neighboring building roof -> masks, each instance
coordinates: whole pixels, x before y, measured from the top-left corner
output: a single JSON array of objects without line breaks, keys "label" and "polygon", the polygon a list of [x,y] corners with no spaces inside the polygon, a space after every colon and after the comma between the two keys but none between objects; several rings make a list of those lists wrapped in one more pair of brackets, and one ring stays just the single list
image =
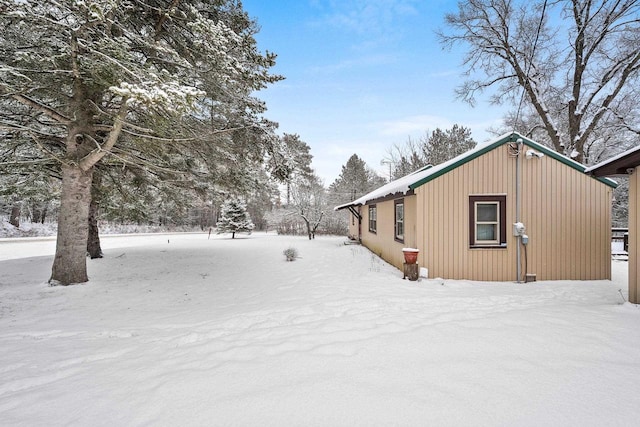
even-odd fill
[{"label": "neighboring building roof", "polygon": [[[433,167],[426,167],[389,183],[353,201],[335,207],[334,210],[338,210],[382,200],[413,194],[413,190],[438,177],[502,145],[516,142],[520,137],[524,144],[572,168],[584,173],[587,168],[581,164],[525,137],[516,132],[502,135],[494,140],[476,147],[448,161]],[[613,188],[617,187],[617,183],[610,179],[597,179]]]},{"label": "neighboring building roof", "polygon": [[629,169],[633,169],[640,165],[640,146],[637,146],[614,157],[590,167],[586,169],[585,172],[594,176],[599,177],[621,175],[625,175],[630,174]]}]

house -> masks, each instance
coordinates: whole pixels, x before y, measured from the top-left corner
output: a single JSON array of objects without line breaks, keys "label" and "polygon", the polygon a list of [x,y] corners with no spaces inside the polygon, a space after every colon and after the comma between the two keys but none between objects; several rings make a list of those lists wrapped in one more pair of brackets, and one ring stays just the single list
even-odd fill
[{"label": "house", "polygon": [[420,249],[418,264],[427,268],[430,277],[484,281],[563,280],[611,279],[611,198],[616,182],[606,178],[596,178],[586,174],[584,166],[517,133],[509,133],[435,167],[427,167],[387,184],[358,199],[335,208],[350,211],[349,234],[382,258],[399,268],[403,268],[403,248],[410,247]]},{"label": "house", "polygon": [[628,175],[629,179],[629,199],[628,222],[629,235],[628,246],[628,273],[629,301],[635,304],[640,304],[639,260],[640,252],[640,243],[638,234],[640,230],[640,174],[639,170],[640,166],[640,145],[612,158],[587,169],[587,173],[596,177],[615,176],[623,176]]}]

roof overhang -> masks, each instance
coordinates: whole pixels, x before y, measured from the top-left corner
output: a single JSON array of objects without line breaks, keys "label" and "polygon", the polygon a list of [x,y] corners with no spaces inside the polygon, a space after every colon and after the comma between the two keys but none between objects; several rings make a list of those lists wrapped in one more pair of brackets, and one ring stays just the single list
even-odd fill
[{"label": "roof overhang", "polygon": [[[587,170],[586,166],[522,135],[516,132],[512,132],[504,135],[485,145],[480,146],[434,168],[432,173],[430,173],[420,180],[410,185],[410,189],[415,189],[436,178],[447,173],[452,170],[479,157],[492,150],[507,143],[522,143],[527,146],[536,150],[578,171],[586,174]],[[602,176],[590,175],[595,179],[614,189],[618,186],[617,182]]]},{"label": "roof overhang", "polygon": [[345,204],[334,207],[334,211],[337,211],[345,209],[349,210],[354,216],[360,220],[362,219],[362,218],[357,208],[362,205],[360,204],[355,204],[352,202]]},{"label": "roof overhang", "polygon": [[350,202],[345,204],[337,206],[334,207],[334,211],[338,211],[340,210],[347,209],[352,210],[350,209],[363,205],[360,203],[356,203]]},{"label": "roof overhang", "polygon": [[[342,205],[336,206],[333,210],[347,209],[351,206],[359,206],[372,204],[415,194],[414,191],[419,187],[471,161],[500,146],[507,144],[521,143],[558,161],[569,167],[586,174],[588,169],[580,163],[530,139],[516,132],[512,132],[503,135],[492,141],[468,151],[448,161],[433,167],[429,165],[401,178],[394,180],[363,196],[358,199]],[[588,174],[593,178],[610,187],[615,188],[619,186],[617,182],[602,175]]]},{"label": "roof overhang", "polygon": [[391,200],[394,200],[408,196],[412,196],[416,193],[411,189],[407,190],[409,191],[404,192],[400,192],[390,193],[384,196],[378,197],[374,199],[369,200],[365,202],[365,205],[369,205],[373,204],[380,203]]},{"label": "roof overhang", "polygon": [[338,210],[348,209],[353,212],[354,208],[365,205],[370,205],[387,201],[394,200],[408,196],[412,196],[416,193],[411,189],[409,189],[405,192],[397,192],[391,193],[361,202],[359,201],[355,201],[334,207],[334,211],[340,211]]},{"label": "roof overhang", "polygon": [[618,155],[612,158],[588,168],[585,172],[595,177],[618,176],[629,175],[636,167],[640,166],[640,146],[637,146]]}]

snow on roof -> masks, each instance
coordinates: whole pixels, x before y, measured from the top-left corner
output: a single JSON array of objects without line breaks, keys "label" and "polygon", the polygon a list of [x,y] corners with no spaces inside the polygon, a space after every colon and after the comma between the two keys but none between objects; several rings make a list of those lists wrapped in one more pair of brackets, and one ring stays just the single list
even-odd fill
[{"label": "snow on roof", "polygon": [[365,195],[351,202],[335,207],[334,210],[337,210],[345,208],[349,206],[354,206],[366,204],[368,201],[381,198],[388,195],[400,193],[405,194],[410,190],[410,185],[418,181],[428,174],[425,173],[433,169],[432,167],[424,167],[410,174],[396,180],[392,181]]},{"label": "snow on roof", "polygon": [[[433,167],[422,168],[408,175],[388,183],[381,187],[353,201],[335,207],[334,210],[344,209],[353,206],[363,205],[371,201],[393,195],[405,195],[411,190],[425,183],[429,177],[436,177],[444,173],[460,164],[472,159],[501,145],[510,141],[515,141],[519,138],[523,139],[525,144],[554,158],[582,172],[585,172],[585,166],[578,162],[568,157],[562,155],[523,136],[516,132],[509,132],[485,143],[479,144],[474,148],[448,161]],[[609,179],[600,180],[606,184],[615,187],[618,183]]]},{"label": "snow on roof", "polygon": [[596,164],[585,169],[585,173],[588,173],[603,166],[607,165],[613,162],[621,159],[627,156],[636,152],[640,151],[640,145],[635,147],[621,153],[613,157]]},{"label": "snow on roof", "polygon": [[335,207],[334,210],[338,210],[353,206],[363,205],[372,200],[395,194],[402,194],[406,195],[411,189],[411,185],[416,183],[468,157],[472,157],[497,141],[509,136],[513,133],[508,133],[486,143],[477,145],[476,147],[448,161],[433,167],[422,168],[396,180],[392,181],[377,189],[351,202],[341,205]]}]

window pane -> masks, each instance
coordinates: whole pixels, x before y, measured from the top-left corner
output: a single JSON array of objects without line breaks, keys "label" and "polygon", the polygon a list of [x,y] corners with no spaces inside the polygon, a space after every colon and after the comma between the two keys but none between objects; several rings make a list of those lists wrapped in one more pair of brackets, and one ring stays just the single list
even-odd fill
[{"label": "window pane", "polygon": [[404,203],[395,203],[395,239],[404,239],[404,224],[403,226],[404,218]]},{"label": "window pane", "polygon": [[369,229],[370,231],[375,233],[377,230],[377,207],[375,206],[369,206]]},{"label": "window pane", "polygon": [[497,222],[497,204],[492,203],[488,204],[479,203],[476,205],[477,209],[477,222]]},{"label": "window pane", "polygon": [[477,227],[476,240],[481,241],[493,241],[497,240],[497,224],[478,224]]}]

